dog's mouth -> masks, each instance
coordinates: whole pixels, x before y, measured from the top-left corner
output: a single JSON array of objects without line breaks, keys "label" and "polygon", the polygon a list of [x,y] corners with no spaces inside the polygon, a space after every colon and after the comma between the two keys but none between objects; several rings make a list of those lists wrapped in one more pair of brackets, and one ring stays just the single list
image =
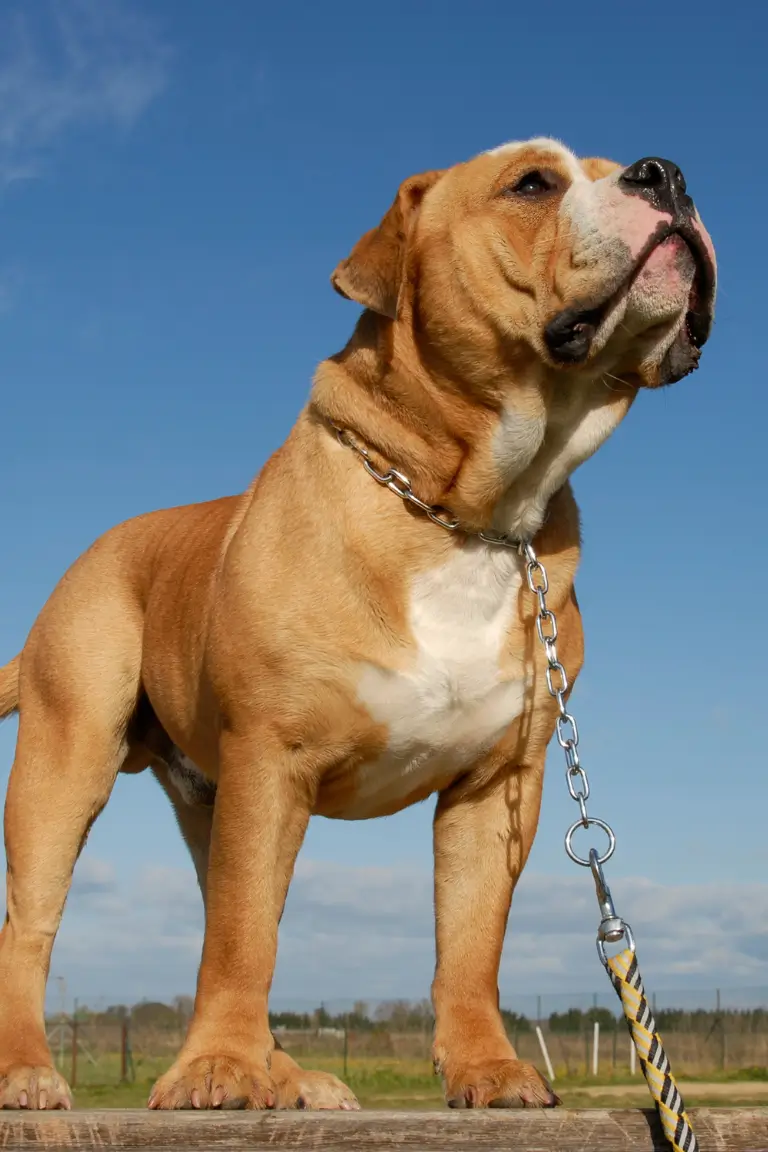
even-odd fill
[{"label": "dog's mouth", "polygon": [[712,324],[715,271],[709,254],[695,227],[687,221],[679,221],[671,226],[666,226],[653,236],[639,257],[629,276],[603,301],[595,305],[576,305],[563,310],[548,323],[544,332],[544,340],[552,360],[561,365],[577,365],[587,360],[601,330],[610,319],[620,301],[625,298],[653,252],[673,236],[679,236],[693,256],[695,271],[684,322],[668,351],[660,368],[660,375],[665,384],[679,379],[697,366],[700,350],[707,341]]}]

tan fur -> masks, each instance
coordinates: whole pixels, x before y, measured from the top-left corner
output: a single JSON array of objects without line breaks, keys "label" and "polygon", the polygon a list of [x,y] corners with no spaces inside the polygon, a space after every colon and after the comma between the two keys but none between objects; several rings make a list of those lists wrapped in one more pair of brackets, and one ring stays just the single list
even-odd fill
[{"label": "tan fur", "polygon": [[0,719],[4,719],[17,710],[19,701],[19,679],[20,655],[0,669]]},{"label": "tan fur", "polygon": [[[333,274],[338,291],[366,306],[347,348],[319,366],[309,403],[286,441],[243,495],[139,517],[107,532],[66,573],[31,630],[23,654],[0,671],[0,714],[19,709],[19,739],[7,796],[8,914],[0,938],[0,1106],[68,1106],[68,1089],[53,1067],[43,1028],[43,1001],[50,954],[76,857],[118,774],[152,768],[173,805],[204,891],[206,932],[193,1021],[178,1060],[152,1090],[152,1107],[355,1107],[353,1094],[335,1078],[303,1071],[273,1043],[266,1010],[280,919],[296,856],[312,813],[346,819],[391,813],[436,792],[435,842],[437,943],[435,1061],[455,1106],[554,1104],[557,1099],[532,1066],[519,1063],[499,1017],[496,983],[510,900],[536,831],[545,754],[556,720],[519,559],[433,525],[368,476],[355,452],[339,443],[330,425],[344,426],[379,469],[399,468],[422,499],[451,509],[468,526],[531,535],[550,576],[549,604],[559,619],[558,651],[574,682],[583,659],[581,623],[573,586],[579,553],[579,518],[567,477],[624,418],[641,384],[657,382],[665,344],[683,325],[681,278],[693,272],[673,251],[652,283],[664,323],[636,319],[633,291],[647,314],[656,302],[621,238],[649,217],[649,209],[617,192],[614,164],[577,160],[557,144],[533,141],[406,181],[380,226],[367,234]],[[570,369],[552,361],[541,333],[552,316],[589,293],[614,293],[623,276],[627,318],[592,357]],[[451,644],[467,610],[489,634],[464,669]],[[521,199],[514,189],[529,168],[553,172],[554,191],[540,200]],[[202,799],[182,799],[178,789],[179,756],[197,766]],[[609,243],[585,257],[584,204],[600,233],[603,202]],[[569,187],[596,180],[596,198],[565,212]],[[442,743],[459,715],[463,743]],[[517,588],[507,623],[505,587]],[[493,737],[476,736],[481,720]]]}]

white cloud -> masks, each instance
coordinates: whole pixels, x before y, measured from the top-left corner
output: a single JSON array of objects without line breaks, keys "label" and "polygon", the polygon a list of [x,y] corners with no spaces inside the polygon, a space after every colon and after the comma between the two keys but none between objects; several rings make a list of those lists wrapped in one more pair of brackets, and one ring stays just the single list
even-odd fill
[{"label": "white cloud", "polygon": [[[428,992],[434,960],[431,876],[427,872],[398,868],[350,867],[300,859],[283,921],[273,1003],[311,1007],[321,1000],[340,1007],[356,999],[423,998]],[[203,932],[202,906],[192,870],[148,866],[132,877],[118,877],[111,865],[85,854],[78,867],[54,955],[52,975],[65,975],[71,994],[91,1003],[126,1002],[193,991]],[[631,877],[614,883],[616,897],[634,929],[647,986],[664,1002],[666,989],[674,1002],[702,1002],[701,990],[768,987],[768,883],[669,886]],[[500,979],[503,1002],[533,1014],[536,992],[545,996],[545,1013],[577,1003],[591,1004],[591,989],[613,1006],[613,994],[593,947],[598,912],[588,876],[548,877],[529,873],[523,879],[515,899]]]},{"label": "white cloud", "polygon": [[110,862],[86,854],[79,862],[73,879],[70,898],[76,900],[104,894],[109,895],[113,892],[116,886],[116,877],[114,865]]},{"label": "white cloud", "polygon": [[0,184],[35,176],[51,148],[67,132],[79,126],[106,124],[129,129],[167,85],[169,53],[151,24],[122,0],[38,0],[37,4],[19,6],[0,14]]}]

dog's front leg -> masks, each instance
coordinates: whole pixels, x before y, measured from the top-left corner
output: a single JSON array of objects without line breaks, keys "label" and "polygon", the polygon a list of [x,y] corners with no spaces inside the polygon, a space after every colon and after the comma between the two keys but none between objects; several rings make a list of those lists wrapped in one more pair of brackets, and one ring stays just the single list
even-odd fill
[{"label": "dog's front leg", "polygon": [[276,1103],[275,1086],[269,1072],[273,1042],[269,1027],[267,1002],[276,956],[278,926],[296,857],[306,830],[312,804],[312,788],[301,768],[300,757],[266,732],[229,730],[223,733],[207,883],[206,931],[193,1018],[185,1044],[174,1066],[154,1085],[149,1103],[154,1108],[272,1108]]},{"label": "dog's front leg", "polygon": [[502,772],[479,792],[468,791],[465,782],[440,795],[434,823],[437,966],[432,992],[436,1019],[434,1059],[443,1077],[447,1102],[453,1107],[495,1107],[552,1106],[560,1102],[533,1066],[520,1061],[507,1036],[499,1010],[498,973],[512,893],[527,858],[537,826],[543,775],[543,753],[537,765]]}]

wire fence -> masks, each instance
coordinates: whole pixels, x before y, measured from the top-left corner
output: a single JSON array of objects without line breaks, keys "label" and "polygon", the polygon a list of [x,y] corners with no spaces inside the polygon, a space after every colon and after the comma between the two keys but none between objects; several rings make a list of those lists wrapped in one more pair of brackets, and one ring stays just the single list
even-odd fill
[{"label": "wire fence", "polygon": [[[429,1000],[361,1002],[330,1001],[313,1008],[298,1003],[270,1013],[271,1027],[285,1049],[301,1061],[316,1061],[344,1076],[384,1068],[408,1078],[429,1074],[434,1021]],[[179,997],[171,1004],[144,1002],[131,1006],[113,1005],[99,1010],[84,1006],[50,1016],[47,1025],[48,1037],[57,1065],[73,1086],[129,1083],[154,1076],[172,1062],[182,1044],[192,1012],[192,997]],[[640,1075],[617,999],[610,994],[546,994],[510,998],[501,1009],[507,1031],[521,1059],[551,1065],[557,1077],[620,1079]],[[656,993],[653,1009],[665,1044],[673,1056],[677,1077],[734,1076],[768,1079],[768,988]]]}]

